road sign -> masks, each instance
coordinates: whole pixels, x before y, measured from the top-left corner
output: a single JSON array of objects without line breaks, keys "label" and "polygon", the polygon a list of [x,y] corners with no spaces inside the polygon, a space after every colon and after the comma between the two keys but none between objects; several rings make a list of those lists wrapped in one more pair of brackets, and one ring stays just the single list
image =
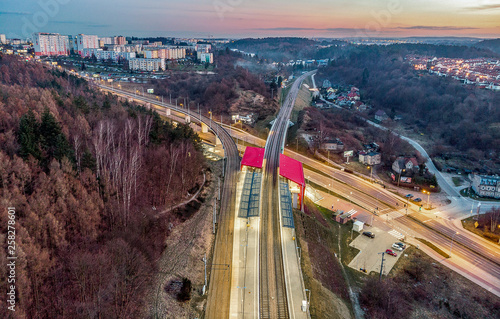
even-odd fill
[{"label": "road sign", "polygon": [[154,89],[147,89],[147,93],[150,94],[154,94]]}]

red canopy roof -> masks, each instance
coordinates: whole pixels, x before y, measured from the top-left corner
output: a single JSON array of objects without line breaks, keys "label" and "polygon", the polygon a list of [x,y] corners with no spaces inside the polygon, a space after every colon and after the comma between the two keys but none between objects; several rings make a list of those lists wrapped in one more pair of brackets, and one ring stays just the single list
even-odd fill
[{"label": "red canopy roof", "polygon": [[241,166],[248,166],[258,168],[262,168],[265,149],[261,148],[253,147],[247,147],[244,154],[241,162]]},{"label": "red canopy roof", "polygon": [[279,171],[280,175],[302,186],[305,186],[305,181],[302,163],[298,161],[284,155],[280,153],[280,164]]}]

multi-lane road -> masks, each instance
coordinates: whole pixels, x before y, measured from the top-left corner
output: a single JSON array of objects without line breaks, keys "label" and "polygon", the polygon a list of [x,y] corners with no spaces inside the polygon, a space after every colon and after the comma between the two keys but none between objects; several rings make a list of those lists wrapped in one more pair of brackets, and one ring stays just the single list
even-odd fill
[{"label": "multi-lane road", "polygon": [[[285,154],[302,162],[313,170],[305,169],[306,178],[315,183],[329,189],[370,211],[386,212],[403,211],[392,223],[408,229],[416,236],[426,239],[442,247],[448,247],[452,237],[455,242],[452,259],[445,262],[452,268],[460,270],[469,277],[491,291],[500,294],[500,287],[494,279],[500,278],[500,254],[498,248],[491,244],[479,241],[472,235],[465,233],[455,235],[456,229],[450,224],[429,220],[426,215],[417,213],[416,206],[410,205],[409,213],[413,214],[414,218],[406,217],[402,208],[406,200],[362,178],[336,169],[297,153],[285,149]],[[259,294],[260,318],[288,318],[289,313],[283,276],[283,264],[279,234],[278,194],[277,187],[278,183],[277,170],[279,163],[279,154],[283,148],[289,116],[294,104],[294,99],[303,79],[311,74],[305,74],[295,82],[266,141],[257,138],[237,130],[232,130],[231,135],[257,145],[266,145],[265,164],[262,202],[259,274],[260,288]],[[201,116],[202,122],[213,127],[224,145],[227,158],[226,179],[224,185],[220,225],[216,241],[207,308],[206,318],[228,317],[231,270],[230,264],[232,252],[233,218],[229,212],[234,205],[235,174],[239,165],[239,159],[236,147],[228,133],[209,119]],[[455,190],[450,190],[445,186],[443,190],[454,198],[453,209],[463,212],[465,200],[458,196]],[[144,97],[135,98],[154,104],[160,104],[155,100]],[[112,90],[116,93],[131,96],[129,92]],[[199,114],[191,112],[192,118],[200,118]],[[484,278],[483,274],[489,275],[493,280]],[[167,104],[163,107],[176,108]],[[182,109],[181,113],[188,113]]]}]

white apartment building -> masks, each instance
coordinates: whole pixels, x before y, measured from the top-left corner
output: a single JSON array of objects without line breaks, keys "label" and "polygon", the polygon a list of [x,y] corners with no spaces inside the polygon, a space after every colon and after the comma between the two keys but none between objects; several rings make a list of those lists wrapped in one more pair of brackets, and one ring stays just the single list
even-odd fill
[{"label": "white apartment building", "polygon": [[7,40],[6,42],[6,35],[4,34],[0,34],[0,44],[6,44]]},{"label": "white apartment building", "polygon": [[206,63],[213,64],[213,53],[206,53],[198,51],[197,54],[197,56],[201,63]]},{"label": "white apartment building", "polygon": [[165,69],[165,60],[160,58],[156,59],[140,58],[136,58],[134,59],[130,59],[129,62],[129,68],[130,70],[151,71],[164,71]]},{"label": "white apartment building", "polygon": [[99,47],[98,35],[88,35],[80,34],[76,36],[76,49],[77,53],[83,56],[83,50],[86,49],[98,49]]},{"label": "white apartment building", "polygon": [[69,43],[68,36],[63,36],[59,34],[55,33],[34,33],[34,45],[35,55],[40,56],[69,55]]},{"label": "white apartment building", "polygon": [[116,62],[120,59],[124,59],[128,60],[136,58],[136,54],[135,52],[131,52],[109,51],[105,51],[101,49],[84,49],[81,57],[90,58],[94,56],[99,60],[108,60],[110,59]]}]

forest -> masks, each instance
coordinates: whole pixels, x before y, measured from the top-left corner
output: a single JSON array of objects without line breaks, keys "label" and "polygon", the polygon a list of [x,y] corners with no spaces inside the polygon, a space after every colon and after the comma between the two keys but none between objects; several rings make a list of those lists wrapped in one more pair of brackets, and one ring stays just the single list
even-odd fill
[{"label": "forest", "polygon": [[[367,46],[358,48],[345,57],[334,60],[330,66],[319,70],[318,75],[319,80],[328,79],[343,86],[353,85],[360,88],[361,98],[373,107],[371,113],[381,108],[392,118],[401,116],[406,127],[431,138],[435,146],[431,153],[437,156],[459,156],[475,160],[498,162],[498,154],[500,154],[500,132],[497,127],[500,122],[500,94],[486,90],[469,86],[465,87],[455,80],[415,71],[403,58],[410,53],[451,57],[471,57],[486,56],[499,57],[494,53],[488,50],[465,47],[425,45],[392,45],[387,47],[375,46]],[[480,167],[483,172],[490,172],[492,167],[485,164]]]},{"label": "forest", "polygon": [[207,75],[201,75],[194,73],[172,73],[169,78],[162,80],[151,80],[157,94],[174,99],[178,98],[182,99],[186,98],[192,108],[197,108],[200,104],[200,109],[206,113],[210,110],[216,114],[228,114],[230,105],[238,98],[240,91],[251,91],[264,97],[270,105],[271,92],[270,87],[265,85],[258,75],[239,65],[243,60],[241,54],[232,52],[228,49],[216,51],[217,70],[217,74]]},{"label": "forest", "polygon": [[[161,119],[158,114],[103,93],[89,86],[86,81],[36,62],[27,62],[16,57],[0,55],[0,186],[2,207],[5,212],[0,215],[0,240],[6,248],[7,207],[14,207],[16,212],[16,252],[18,257],[16,272],[17,305],[15,315],[2,304],[0,318],[144,318],[146,292],[151,285],[157,261],[164,248],[165,239],[173,228],[186,219],[176,213],[156,215],[160,210],[185,199],[203,180],[202,172],[206,166],[198,136],[186,125],[174,125]],[[0,266],[0,288],[6,292],[8,269]],[[6,249],[1,249],[0,262],[7,265]]]}]

